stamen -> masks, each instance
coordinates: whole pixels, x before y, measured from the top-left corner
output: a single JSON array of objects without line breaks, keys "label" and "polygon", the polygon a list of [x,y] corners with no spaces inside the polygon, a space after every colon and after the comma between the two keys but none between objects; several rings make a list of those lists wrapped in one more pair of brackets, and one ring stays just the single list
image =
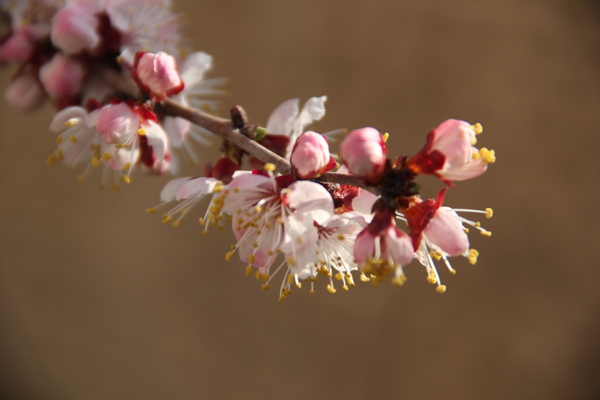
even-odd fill
[{"label": "stamen", "polygon": [[274,172],[276,170],[276,166],[274,164],[270,163],[266,163],[263,167],[263,170],[267,172]]},{"label": "stamen", "polygon": [[436,288],[436,292],[440,293],[444,293],[446,290],[446,285],[438,285]]},{"label": "stamen", "polygon": [[471,126],[473,130],[474,130],[477,135],[481,134],[483,132],[483,128],[481,124],[479,123],[477,123]]}]

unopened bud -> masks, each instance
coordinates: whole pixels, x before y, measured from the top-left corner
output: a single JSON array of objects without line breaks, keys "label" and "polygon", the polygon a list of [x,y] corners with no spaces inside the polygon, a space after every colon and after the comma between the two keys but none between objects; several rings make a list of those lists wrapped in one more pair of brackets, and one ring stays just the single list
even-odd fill
[{"label": "unopened bud", "polygon": [[368,181],[375,182],[380,178],[385,166],[386,160],[386,147],[382,135],[374,128],[368,127],[351,131],[342,142],[340,146],[340,155],[351,173],[356,175]]},{"label": "unopened bud", "polygon": [[153,101],[161,101],[167,96],[173,95],[181,92],[184,88],[184,84],[177,70],[175,58],[163,52],[155,53],[157,54],[150,53],[138,52],[135,57],[133,77],[140,88],[144,91],[149,93]]},{"label": "unopened bud", "polygon": [[83,65],[79,62],[72,59],[58,52],[51,60],[40,68],[39,75],[40,80],[43,86],[52,98],[67,97],[76,95],[80,92],[85,71]]},{"label": "unopened bud", "polygon": [[322,135],[311,131],[306,131],[297,140],[292,151],[290,159],[293,171],[296,176],[302,179],[310,179],[335,167],[335,161],[331,158],[327,141]]},{"label": "unopened bud", "polygon": [[34,45],[29,35],[24,32],[17,31],[3,43],[0,49],[0,59],[1,61],[22,63],[27,61],[34,51]]},{"label": "unopened bud", "polygon": [[95,8],[84,4],[77,4],[64,8],[55,15],[52,21],[51,37],[53,44],[67,54],[73,54],[81,51],[95,48],[100,43],[100,36],[98,32],[99,21],[95,14],[96,12]]},{"label": "unopened bud", "polygon": [[17,77],[10,83],[5,92],[5,98],[12,106],[21,111],[29,111],[37,107],[43,102],[45,95],[39,83],[33,73],[26,73]]}]

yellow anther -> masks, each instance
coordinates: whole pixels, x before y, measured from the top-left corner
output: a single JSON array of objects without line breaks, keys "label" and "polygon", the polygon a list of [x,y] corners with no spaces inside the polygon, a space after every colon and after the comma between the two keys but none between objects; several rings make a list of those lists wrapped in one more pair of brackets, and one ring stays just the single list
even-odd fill
[{"label": "yellow anther", "polygon": [[130,175],[126,175],[128,174],[124,175],[123,175],[122,179],[126,184],[130,184],[131,183],[131,179]]},{"label": "yellow anther", "polygon": [[470,157],[474,160],[478,160],[480,158],[480,154],[478,150],[477,149],[473,149],[472,152],[472,157]]},{"label": "yellow anther", "polygon": [[258,280],[260,280],[262,276],[262,275],[258,269],[255,274],[255,278]]},{"label": "yellow anther", "polygon": [[446,290],[446,285],[438,285],[435,290],[436,290],[436,292],[440,293],[444,293]]},{"label": "yellow anther", "polygon": [[330,293],[336,293],[336,289],[334,288],[333,287],[330,283],[328,286],[327,284],[327,289],[329,292]]},{"label": "yellow anther", "polygon": [[276,166],[274,164],[270,163],[266,163],[263,167],[263,170],[267,172],[274,172],[276,170]]},{"label": "yellow anther", "polygon": [[177,221],[173,222],[172,226],[175,227],[175,228],[180,226],[181,222],[181,220],[175,220]]},{"label": "yellow anther", "polygon": [[343,285],[343,290],[348,291],[349,289],[350,288],[346,285]]},{"label": "yellow anther", "polygon": [[250,254],[248,257],[248,261],[251,265],[252,264],[256,261],[256,258],[254,254]]},{"label": "yellow anther", "polygon": [[492,234],[492,232],[490,231],[482,230],[480,231],[483,236],[490,237]]},{"label": "yellow anther", "polygon": [[58,144],[62,142],[63,138],[62,136],[58,136],[55,141],[55,144]]},{"label": "yellow anther", "polygon": [[102,156],[103,161],[108,162],[110,160],[111,156],[109,153],[103,153]]},{"label": "yellow anther", "polygon": [[437,260],[440,260],[442,258],[442,254],[439,253],[439,252],[432,250],[430,250],[430,255]]},{"label": "yellow anther", "polygon": [[47,157],[46,162],[49,165],[55,164],[57,160],[57,156],[56,158],[55,154],[51,154],[51,155]]},{"label": "yellow anther", "polygon": [[58,160],[61,161],[62,161],[64,157],[63,158],[63,154],[61,150],[59,149],[57,149],[56,153],[55,153]]},{"label": "yellow anther", "polygon": [[450,273],[453,275],[455,275],[457,271],[454,269],[449,269]]},{"label": "yellow anther", "polygon": [[78,121],[74,119],[71,119],[67,121],[63,124],[67,127],[71,127],[78,124]]},{"label": "yellow anther", "polygon": [[487,163],[494,163],[496,160],[495,151],[493,150],[489,150],[486,148],[481,148],[479,152],[483,161]]},{"label": "yellow anther", "polygon": [[370,281],[370,278],[365,275],[366,274],[362,274],[360,275],[360,279],[362,282],[366,282]]},{"label": "yellow anther", "polygon": [[302,286],[301,282],[297,282],[296,284],[297,288],[301,288]]},{"label": "yellow anther", "polygon": [[156,212],[157,211],[156,208],[150,208],[146,209],[146,211],[148,214],[152,214]]},{"label": "yellow anther", "polygon": [[266,283],[261,286],[262,290],[266,291],[270,289],[270,285],[267,283]]},{"label": "yellow anther", "polygon": [[75,143],[77,142],[77,138],[73,135],[71,135],[70,134],[69,139],[71,143]]},{"label": "yellow anther", "polygon": [[437,279],[435,275],[435,274],[432,273],[428,275],[427,280],[428,283],[433,284],[437,283]]},{"label": "yellow anther", "polygon": [[471,126],[473,130],[474,130],[477,135],[481,134],[483,132],[483,128],[481,124],[479,123],[477,123]]},{"label": "yellow anther", "polygon": [[475,225],[478,229],[481,225],[482,224],[478,221],[477,222],[476,220]]},{"label": "yellow anther", "polygon": [[206,220],[205,222],[204,218],[199,218],[199,224],[203,226],[206,224]]},{"label": "yellow anther", "polygon": [[253,271],[253,267],[251,265],[247,265],[246,268],[246,276],[251,276]]},{"label": "yellow anther", "polygon": [[97,157],[93,157],[91,160],[91,165],[94,167],[98,167],[99,165],[99,160],[101,160]]},{"label": "yellow anther", "polygon": [[232,259],[233,253],[234,252],[230,251],[226,253],[225,258],[226,261],[230,261],[231,257]]},{"label": "yellow anther", "polygon": [[406,275],[404,274],[403,274],[398,277],[394,277],[391,282],[392,282],[393,285],[398,286],[403,286],[407,279]]},{"label": "yellow anther", "polygon": [[79,183],[83,183],[85,182],[85,178],[84,175],[80,174],[77,176],[77,180]]},{"label": "yellow anther", "polygon": [[338,280],[342,280],[342,275],[339,271],[335,276],[336,279]]},{"label": "yellow anther", "polygon": [[387,142],[387,141],[389,137],[389,132],[388,134],[387,132],[382,135],[383,136],[382,139],[384,143]]},{"label": "yellow anther", "polygon": [[262,207],[261,206],[257,206],[254,208],[257,213],[260,213],[262,211]]},{"label": "yellow anther", "polygon": [[208,232],[206,231],[202,231],[202,233],[201,233],[203,236],[208,235]]},{"label": "yellow anther", "polygon": [[295,280],[294,275],[290,274],[287,276],[287,280],[289,284],[293,284]]},{"label": "yellow anther", "polygon": [[144,136],[146,135],[146,131],[142,128],[139,128],[137,132],[139,135]]},{"label": "yellow anther", "polygon": [[486,208],[485,210],[486,214],[486,218],[488,218],[488,219],[493,217],[493,210],[490,208]]},{"label": "yellow anther", "polygon": [[469,263],[473,265],[476,264],[479,253],[478,251],[474,249],[470,249],[467,258],[469,262]]},{"label": "yellow anther", "polygon": [[128,162],[123,166],[123,170],[129,170],[131,168],[131,164],[132,163]]},{"label": "yellow anther", "polygon": [[353,287],[355,286],[355,281],[354,283],[353,277],[349,272],[346,276],[346,278],[348,282],[349,285]]},{"label": "yellow anther", "polygon": [[464,228],[463,230],[465,233],[469,233],[469,229],[468,228]]},{"label": "yellow anther", "polygon": [[118,192],[120,188],[119,187],[117,184],[112,184],[111,187],[112,190],[116,192]]},{"label": "yellow anther", "polygon": [[296,266],[297,264],[296,260],[291,256],[286,259],[287,263],[291,266]]},{"label": "yellow anther", "polygon": [[315,291],[311,289],[309,292],[310,295],[314,295],[315,293]]},{"label": "yellow anther", "polygon": [[270,277],[269,274],[262,274],[261,279],[263,282],[267,282],[268,281]]},{"label": "yellow anther", "polygon": [[123,58],[120,56],[116,56],[118,57],[115,57],[116,62],[119,64],[121,64],[123,62]]}]

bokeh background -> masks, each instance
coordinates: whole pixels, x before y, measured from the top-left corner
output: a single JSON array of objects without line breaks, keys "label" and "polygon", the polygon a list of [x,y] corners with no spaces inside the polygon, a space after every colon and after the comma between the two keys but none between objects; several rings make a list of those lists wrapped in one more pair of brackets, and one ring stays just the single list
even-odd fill
[{"label": "bokeh background", "polygon": [[[46,166],[45,159],[54,149],[54,137],[47,130],[52,113],[48,107],[32,115],[21,115],[0,101],[0,397],[8,399],[294,399],[310,398],[379,399],[600,399],[600,297],[598,185],[600,134],[600,13],[595,1],[498,1],[329,0],[177,1],[176,6],[184,15],[189,46],[213,54],[217,63],[212,75],[232,78],[223,108],[243,104],[252,122],[264,124],[273,108],[288,98],[329,95],[326,118],[311,127],[318,131],[371,126],[390,133],[390,154],[412,154],[422,146],[427,132],[448,117],[483,123],[479,145],[495,149],[499,160],[482,178],[460,183],[446,195],[449,206],[471,208],[493,207],[496,215],[484,225],[494,233],[491,239],[472,234],[472,246],[482,253],[476,266],[463,259],[455,259],[456,276],[440,271],[449,291],[440,296],[426,281],[424,269],[415,263],[406,269],[409,282],[403,287],[362,285],[330,295],[321,284],[314,297],[299,289],[279,304],[276,291],[263,292],[258,281],[245,277],[243,264],[237,260],[225,262],[223,256],[233,239],[231,233],[214,231],[204,237],[193,217],[174,230],[143,210],[158,203],[158,193],[167,178],[134,177],[134,184],[118,193],[99,190],[94,182],[78,185],[75,174],[60,166]],[[424,180],[426,196],[442,187],[434,180]],[[10,71],[1,71],[2,86],[6,85]]]}]

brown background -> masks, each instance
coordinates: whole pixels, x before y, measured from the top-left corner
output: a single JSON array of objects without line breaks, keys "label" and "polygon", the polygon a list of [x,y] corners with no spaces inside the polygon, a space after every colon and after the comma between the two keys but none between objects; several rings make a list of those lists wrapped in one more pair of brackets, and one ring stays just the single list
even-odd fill
[{"label": "brown background", "polygon": [[[60,166],[46,167],[44,158],[53,151],[53,137],[46,129],[52,114],[48,108],[29,116],[20,115],[1,102],[0,192],[0,396],[11,399],[369,399],[600,399],[600,274],[597,257],[599,228],[597,197],[600,100],[599,16],[593,2],[573,1],[261,1],[179,1],[177,10],[185,13],[189,46],[214,54],[218,66],[212,75],[231,77],[230,94],[223,105],[243,104],[253,122],[264,124],[272,108],[288,98],[329,95],[326,118],[312,128],[319,131],[370,126],[390,133],[391,155],[412,154],[420,148],[429,129],[451,117],[484,124],[480,145],[496,149],[499,161],[480,179],[461,183],[446,196],[449,206],[478,208],[493,207],[497,215],[485,225],[495,234],[489,239],[474,234],[471,245],[482,253],[476,267],[456,259],[457,276],[441,271],[449,292],[440,296],[426,282],[424,269],[414,262],[408,269],[406,287],[360,285],[350,291],[329,295],[322,284],[313,298],[303,289],[278,304],[276,291],[262,292],[258,281],[244,276],[244,265],[236,259],[226,263],[222,257],[232,240],[231,233],[212,232],[204,238],[192,217],[176,231],[143,211],[156,203],[165,180],[136,176],[133,185],[117,194],[98,190],[95,183],[76,184],[75,174]],[[425,178],[425,194],[431,195],[442,186]],[[1,72],[3,87],[9,72]]]}]

